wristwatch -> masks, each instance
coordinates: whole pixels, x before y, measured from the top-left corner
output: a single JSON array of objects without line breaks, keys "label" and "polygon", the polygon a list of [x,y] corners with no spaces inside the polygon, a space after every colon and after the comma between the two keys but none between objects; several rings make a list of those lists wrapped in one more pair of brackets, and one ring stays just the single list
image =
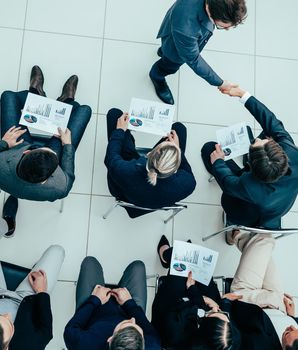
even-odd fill
[{"label": "wristwatch", "polygon": [[200,307],[197,311],[197,315],[199,318],[203,318],[204,317],[206,312],[205,311],[204,309],[200,309]]}]

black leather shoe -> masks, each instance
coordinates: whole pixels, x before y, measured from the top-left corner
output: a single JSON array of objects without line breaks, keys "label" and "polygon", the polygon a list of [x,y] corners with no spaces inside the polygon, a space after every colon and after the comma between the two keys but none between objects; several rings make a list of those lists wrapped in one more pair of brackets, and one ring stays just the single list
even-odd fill
[{"label": "black leather shoe", "polygon": [[43,89],[44,79],[44,77],[41,68],[39,67],[40,66],[34,65],[31,71],[30,80],[30,88],[37,90],[38,94],[42,96],[46,96],[46,95]]},{"label": "black leather shoe", "polygon": [[78,76],[76,75],[72,75],[65,83],[63,87],[61,95],[57,100],[63,102],[68,99],[70,99],[74,100],[75,94],[77,89],[78,81]]},{"label": "black leather shoe", "polygon": [[174,103],[174,99],[170,89],[168,85],[165,80],[161,81],[154,80],[150,75],[149,75],[155,88],[156,93],[159,98],[165,103],[173,105]]},{"label": "black leather shoe", "polygon": [[15,229],[16,227],[16,216],[18,208],[18,199],[12,196],[9,196],[5,203],[3,207],[2,218],[7,222],[8,226],[8,232],[3,237],[10,238],[14,236]]},{"label": "black leather shoe", "polygon": [[158,254],[161,264],[164,268],[169,268],[170,264],[169,263],[165,263],[162,259],[160,255],[160,248],[165,245],[168,245],[170,248],[170,246],[169,242],[165,236],[166,235],[162,235],[162,236],[158,244],[157,250]]},{"label": "black leather shoe", "polygon": [[157,51],[157,55],[160,57],[164,56],[163,55],[161,47],[159,47]]}]

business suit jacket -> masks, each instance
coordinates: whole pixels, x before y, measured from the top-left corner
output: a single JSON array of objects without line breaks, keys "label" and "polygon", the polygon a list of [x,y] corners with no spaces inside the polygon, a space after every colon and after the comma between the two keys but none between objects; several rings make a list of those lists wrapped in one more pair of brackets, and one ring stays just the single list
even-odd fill
[{"label": "business suit jacket", "polygon": [[[264,105],[254,97],[252,95],[245,104],[245,106],[255,118],[262,128],[265,136],[272,137],[283,149],[287,155],[289,160],[289,169],[286,175],[274,183],[263,183],[252,176],[251,172],[245,172],[240,176],[236,176],[226,164],[224,160],[217,160],[213,165],[213,173],[224,194],[240,199],[255,207],[258,214],[259,212],[259,221],[258,226],[267,228],[276,229],[280,227],[280,218],[287,213],[294,203],[298,192],[298,149],[290,135],[285,129],[281,121]],[[230,208],[231,212],[234,208]]]},{"label": "business suit jacket", "polygon": [[0,189],[1,189],[17,198],[38,201],[54,201],[66,197],[71,189],[75,178],[74,171],[74,161],[75,151],[73,145],[64,145],[63,148],[60,164],[54,172],[43,185],[40,183],[36,184],[30,183],[20,178],[17,174],[17,166],[23,155],[23,152],[30,148],[30,143],[24,143],[9,149],[7,143],[4,141],[0,141]]},{"label": "business suit jacket", "polygon": [[213,33],[214,25],[207,14],[205,8],[205,0],[177,0],[168,11],[162,23],[157,37],[162,39],[162,49],[163,55],[172,61],[181,64],[185,63],[198,75],[205,79],[209,84],[217,86],[222,85],[223,81],[212,69],[200,55],[201,52]]},{"label": "business suit jacket", "polygon": [[223,308],[226,311],[230,312],[230,319],[234,322],[241,333],[242,339],[241,346],[241,350],[282,350],[282,347],[279,338],[269,317],[259,306],[240,301],[233,301],[225,300]]},{"label": "business suit jacket", "polygon": [[22,350],[26,349],[35,350],[44,350],[47,345],[53,337],[52,332],[52,317],[50,301],[50,296],[46,293],[39,293],[24,298],[19,307],[14,324],[15,328],[15,332],[13,337],[9,346],[9,350]]},{"label": "business suit jacket", "polygon": [[198,308],[203,309],[206,311],[210,309],[204,302],[203,296],[207,296],[211,298],[219,304],[221,304],[221,298],[217,287],[213,280],[206,286],[198,282],[187,290],[186,285],[186,278],[169,275],[162,278],[159,288],[152,305],[152,323],[158,332],[161,338],[163,347],[169,347],[178,350],[184,350],[188,349],[196,337],[197,331],[197,312]]},{"label": "business suit jacket", "polygon": [[118,305],[114,298],[112,298],[102,306],[100,299],[94,296],[90,296],[78,309],[73,317],[66,326],[64,333],[64,339],[68,350],[108,350],[109,346],[107,341],[110,336],[112,336],[114,329],[118,323],[126,319],[135,318],[136,322],[143,330],[145,343],[145,350],[160,350],[160,342],[156,332],[146,317],[142,309],[137,305],[133,299],[126,301],[122,306]]},{"label": "business suit jacket", "polygon": [[128,161],[122,158],[121,152],[125,134],[122,129],[115,129],[111,135],[107,149],[105,159],[105,164],[108,170],[108,183],[111,194],[116,197],[139,206],[155,209],[165,206],[169,206],[183,199],[192,193],[196,186],[196,182],[189,164],[183,153],[180,167],[176,173],[167,178],[157,180],[156,187],[149,184],[147,179],[146,158],[142,157]]}]

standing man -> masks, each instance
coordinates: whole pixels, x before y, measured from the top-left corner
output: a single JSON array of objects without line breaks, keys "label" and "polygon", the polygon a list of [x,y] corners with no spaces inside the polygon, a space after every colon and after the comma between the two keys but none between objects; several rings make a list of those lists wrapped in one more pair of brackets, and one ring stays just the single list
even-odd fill
[{"label": "standing man", "polygon": [[214,28],[227,30],[242,23],[246,16],[247,11],[246,7],[245,0],[177,0],[167,13],[160,28],[157,38],[161,38],[162,44],[157,53],[161,58],[153,65],[149,74],[155,88],[157,96],[164,102],[170,104],[174,104],[174,100],[171,91],[166,82],[165,77],[178,71],[181,65],[185,63],[198,75],[204,79],[210,84],[217,87],[221,90],[231,87],[232,84],[224,80],[216,74],[200,54],[206,44],[212,35]]}]

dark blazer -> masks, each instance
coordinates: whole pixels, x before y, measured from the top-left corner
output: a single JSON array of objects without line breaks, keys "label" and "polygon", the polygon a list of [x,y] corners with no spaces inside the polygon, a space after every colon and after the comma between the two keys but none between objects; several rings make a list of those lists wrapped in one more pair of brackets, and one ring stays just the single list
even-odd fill
[{"label": "dark blazer", "polygon": [[74,169],[75,150],[73,145],[63,145],[62,154],[60,164],[54,172],[44,184],[35,184],[22,180],[17,174],[17,166],[24,152],[32,146],[26,142],[9,149],[7,144],[5,141],[1,141],[0,146],[0,166],[1,170],[0,175],[0,189],[1,189],[17,198],[38,201],[54,201],[66,197],[70,191],[75,180]]},{"label": "dark blazer", "polygon": [[298,149],[295,144],[289,133],[285,130],[283,125],[269,109],[254,97],[252,95],[245,104],[245,106],[261,126],[265,135],[274,139],[283,148],[289,159],[289,172],[275,183],[263,183],[253,177],[251,172],[245,172],[240,176],[236,176],[230,169],[223,160],[217,160],[213,165],[213,173],[224,194],[240,199],[255,206],[256,210],[259,214],[259,226],[267,228],[276,229],[280,227],[280,218],[290,210],[295,201],[298,191]]},{"label": "dark blazer", "polygon": [[162,23],[157,37],[162,39],[162,49],[163,55],[172,61],[181,64],[186,63],[198,75],[205,79],[209,84],[217,86],[222,85],[223,81],[212,69],[201,56],[200,53],[212,35],[214,29],[214,25],[207,14],[205,8],[206,0],[177,0],[168,11]]},{"label": "dark blazer", "polygon": [[156,332],[146,317],[142,309],[137,305],[133,299],[129,300],[121,306],[118,305],[114,299],[110,299],[106,304],[102,305],[99,299],[94,296],[90,296],[85,303],[80,306],[73,317],[66,326],[64,333],[64,339],[68,350],[108,350],[108,345],[107,340],[113,333],[114,329],[118,323],[126,319],[135,318],[136,322],[143,330],[145,343],[145,350],[160,350],[160,342]]},{"label": "dark blazer", "polygon": [[158,332],[161,338],[163,346],[173,348],[176,350],[185,350],[189,348],[197,332],[197,312],[198,308],[209,310],[203,299],[203,295],[211,298],[219,304],[221,303],[221,298],[216,285],[212,279],[208,287],[198,283],[188,289],[186,287],[186,278],[169,275],[162,278],[162,282],[154,299],[152,307],[152,323]]},{"label": "dark blazer", "polygon": [[146,158],[142,157],[128,161],[123,159],[121,155],[121,151],[124,140],[125,132],[121,129],[115,129],[111,135],[107,149],[105,159],[105,164],[108,170],[108,182],[110,191],[113,196],[120,199],[134,204],[140,206],[155,209],[165,206],[170,206],[190,195],[195,188],[196,182],[190,166],[183,153],[181,164],[177,172],[168,178],[162,179],[158,179],[155,187],[149,184],[147,179]]},{"label": "dark blazer", "polygon": [[19,307],[14,324],[15,328],[15,333],[9,346],[9,350],[22,350],[26,349],[35,350],[44,350],[47,345],[53,337],[52,332],[52,317],[50,301],[50,296],[46,293],[39,293],[24,298]]}]

